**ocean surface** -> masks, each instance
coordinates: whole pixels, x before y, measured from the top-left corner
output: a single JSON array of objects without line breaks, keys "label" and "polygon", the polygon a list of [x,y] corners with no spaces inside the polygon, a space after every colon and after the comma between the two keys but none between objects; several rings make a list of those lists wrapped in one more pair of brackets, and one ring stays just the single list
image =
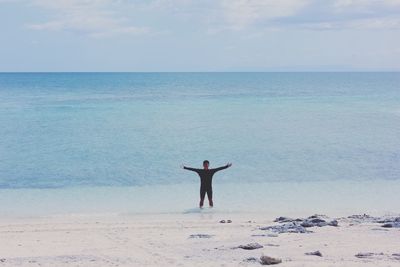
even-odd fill
[{"label": "ocean surface", "polygon": [[[355,184],[376,184],[389,183],[397,187],[400,182],[400,73],[0,73],[0,201],[12,204],[21,192],[49,192],[74,192],[81,190],[144,189],[147,196],[153,192],[153,203],[162,201],[161,196],[172,194],[176,197],[190,193],[187,199],[193,198],[193,207],[197,203],[199,178],[194,173],[180,169],[181,164],[200,168],[203,160],[208,159],[212,168],[232,162],[233,167],[214,175],[214,183],[222,194],[223,188],[230,188],[232,195],[241,193],[243,199],[261,185],[281,183],[288,184],[339,184],[344,181]],[[136,205],[146,209],[147,201]],[[140,203],[139,193],[132,193]],[[168,192],[162,195],[159,191],[167,188]],[[135,210],[134,204],[125,211]]]}]

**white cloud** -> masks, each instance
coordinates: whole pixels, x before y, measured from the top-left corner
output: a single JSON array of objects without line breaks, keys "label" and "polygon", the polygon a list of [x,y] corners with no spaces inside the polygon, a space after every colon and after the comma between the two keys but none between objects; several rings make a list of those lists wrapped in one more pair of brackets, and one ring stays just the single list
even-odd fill
[{"label": "white cloud", "polygon": [[[169,31],[174,32],[187,31],[195,27],[203,27],[204,33],[215,34],[225,31],[245,31],[262,32],[287,28],[294,29],[324,30],[345,29],[400,29],[398,16],[393,12],[400,11],[400,0],[327,0],[323,2],[316,0],[178,0],[38,0],[17,0],[48,10],[52,16],[47,21],[28,24],[29,29],[38,30],[60,31],[65,30],[80,32],[96,37],[101,37],[113,35],[137,35]],[[152,30],[148,27],[138,25],[138,14],[144,23],[143,18],[151,23],[154,21]]]},{"label": "white cloud", "polygon": [[255,23],[283,17],[288,17],[296,14],[300,10],[306,6],[310,2],[307,0],[280,0],[278,1],[274,0],[220,0],[225,18],[233,29],[242,29]]},{"label": "white cloud", "polygon": [[356,7],[367,8],[379,6],[399,6],[400,4],[400,0],[335,0],[333,5],[337,8],[349,8]]},{"label": "white cloud", "polygon": [[118,6],[119,2],[110,0],[58,0],[54,1],[50,0],[36,0],[31,4],[33,5],[53,12],[53,19],[49,21],[41,23],[34,23],[27,26],[30,28],[36,30],[51,30],[56,31],[67,30],[81,32],[89,34],[90,36],[99,37],[117,34],[141,34],[148,33],[149,29],[146,27],[139,27],[130,25],[128,18],[122,17],[114,10]]}]

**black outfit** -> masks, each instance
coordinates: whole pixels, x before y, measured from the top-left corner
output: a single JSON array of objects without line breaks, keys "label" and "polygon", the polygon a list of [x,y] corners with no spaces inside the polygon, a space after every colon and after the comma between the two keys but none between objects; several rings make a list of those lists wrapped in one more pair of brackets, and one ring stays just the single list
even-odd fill
[{"label": "black outfit", "polygon": [[212,197],[212,178],[214,174],[218,171],[225,169],[229,167],[230,166],[226,165],[221,167],[212,169],[204,170],[206,169],[199,169],[187,167],[184,167],[184,169],[196,172],[200,177],[201,181],[200,192],[200,196],[201,200],[203,200],[205,196],[206,192],[208,197],[211,201]]}]

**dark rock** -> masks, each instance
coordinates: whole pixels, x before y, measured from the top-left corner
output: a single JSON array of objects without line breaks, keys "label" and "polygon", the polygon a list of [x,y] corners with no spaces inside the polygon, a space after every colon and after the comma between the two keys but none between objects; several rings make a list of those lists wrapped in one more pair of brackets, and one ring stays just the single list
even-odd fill
[{"label": "dark rock", "polygon": [[381,223],[385,223],[382,226],[382,227],[387,228],[400,228],[400,217],[394,217],[390,218],[386,218],[377,222]]},{"label": "dark rock", "polygon": [[359,253],[355,255],[355,257],[360,258],[366,258],[371,257],[375,254],[374,253],[368,252],[366,253]]},{"label": "dark rock", "polygon": [[390,223],[386,223],[382,225],[382,227],[387,228],[400,228],[400,222],[392,222]]},{"label": "dark rock", "polygon": [[280,259],[267,256],[261,256],[260,259],[260,263],[263,265],[272,265],[282,263],[282,260]]},{"label": "dark rock", "polygon": [[317,250],[318,251],[310,252],[305,253],[305,255],[310,255],[322,257],[322,253],[321,252]]},{"label": "dark rock", "polygon": [[193,234],[188,237],[190,238],[209,238],[213,237],[213,235],[205,234]]},{"label": "dark rock", "polygon": [[1,258],[0,261],[1,262],[5,262],[7,260],[5,258]]},{"label": "dark rock", "polygon": [[228,218],[227,223],[232,223],[232,220],[229,220]]},{"label": "dark rock", "polygon": [[274,222],[278,222],[282,223],[287,222],[291,222],[295,221],[298,222],[303,221],[303,219],[297,218],[298,219],[293,219],[288,217],[284,217],[283,216],[276,218],[274,221]]},{"label": "dark rock", "polygon": [[338,221],[337,220],[333,220],[327,223],[329,224],[327,225],[337,227],[338,225]]},{"label": "dark rock", "polygon": [[355,257],[360,258],[369,258],[375,256],[381,256],[385,254],[383,253],[377,253],[367,252],[365,253],[359,253],[355,255]]},{"label": "dark rock", "polygon": [[291,218],[281,216],[281,217],[276,218],[274,221],[275,222],[289,222],[294,220]]},{"label": "dark rock", "polygon": [[242,245],[241,245],[237,247],[243,249],[248,250],[252,250],[262,248],[264,247],[258,243],[248,243],[250,244]]},{"label": "dark rock", "polygon": [[[328,217],[324,215],[312,215],[305,219],[299,219],[301,218],[293,219],[286,217],[279,217],[274,220],[274,222],[278,222],[282,224],[284,226],[283,228],[288,228],[291,230],[289,231],[282,231],[285,232],[297,232],[301,233],[306,232],[304,228],[314,227],[333,226],[338,226],[338,221],[336,220],[327,221]],[[277,229],[270,229],[276,232],[277,232],[281,233],[282,228],[275,227]]]},{"label": "dark rock", "polygon": [[313,215],[315,216],[311,216],[303,221],[301,224],[301,226],[306,227],[316,227],[333,226],[338,226],[338,222],[337,220],[327,221],[324,219],[316,217],[319,215]]},{"label": "dark rock", "polygon": [[269,230],[279,234],[284,233],[308,233],[313,232],[306,229],[303,226],[296,222],[288,222],[290,223],[279,224],[281,225],[270,226],[259,228],[262,230]]},{"label": "dark rock", "polygon": [[227,221],[223,220],[220,220],[219,223],[225,223]]}]

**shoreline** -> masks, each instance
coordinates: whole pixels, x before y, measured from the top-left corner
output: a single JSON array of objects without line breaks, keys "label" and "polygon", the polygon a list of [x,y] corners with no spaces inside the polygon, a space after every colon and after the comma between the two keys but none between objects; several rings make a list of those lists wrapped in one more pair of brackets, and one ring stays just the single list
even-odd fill
[{"label": "shoreline", "polygon": [[[348,214],[366,213],[378,216],[399,213],[398,205],[400,188],[400,182],[392,180],[357,181],[337,181],[283,182],[245,183],[214,183],[214,212],[223,213],[263,213],[276,217],[284,215],[299,216],[306,214],[328,214],[332,216],[342,216]],[[179,214],[198,212],[198,183],[166,185],[152,185],[132,187],[78,187],[51,189],[0,189],[0,202],[2,206],[0,210],[0,217],[32,217],[52,215],[75,214]],[[206,200],[205,206],[209,205]]]}]

